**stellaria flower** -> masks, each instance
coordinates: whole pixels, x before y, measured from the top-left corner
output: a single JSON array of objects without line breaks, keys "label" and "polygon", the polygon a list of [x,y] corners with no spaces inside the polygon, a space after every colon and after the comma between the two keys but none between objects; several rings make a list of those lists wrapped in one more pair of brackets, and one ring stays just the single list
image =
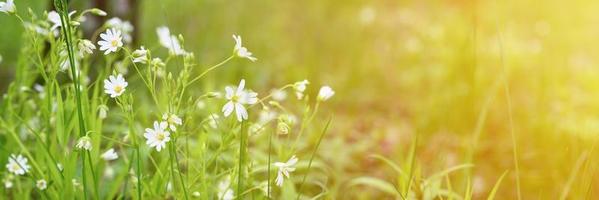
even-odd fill
[{"label": "stellaria flower", "polygon": [[283,185],[284,179],[285,177],[289,178],[291,172],[295,171],[295,168],[293,167],[298,161],[297,157],[294,154],[288,161],[284,163],[280,162],[275,162],[274,165],[279,168],[278,171],[277,176],[275,181],[277,186],[281,187]]},{"label": "stellaria flower", "polygon": [[135,50],[132,54],[133,58],[133,62],[136,63],[147,63],[149,59],[148,58],[148,54],[147,56],[148,50],[143,47],[145,46],[141,46],[140,49]]},{"label": "stellaria flower", "polygon": [[[51,28],[49,29],[52,31],[62,26],[62,23],[60,15],[55,11],[50,11],[48,14],[47,19],[53,24]],[[75,11],[73,11],[69,13],[69,18],[74,14],[77,12]]]},{"label": "stellaria flower", "polygon": [[165,146],[168,141],[170,141],[170,132],[166,131],[168,124],[167,122],[160,122],[154,121],[154,129],[148,128],[145,129],[146,133],[144,133],[144,136],[147,140],[147,144],[151,147],[155,147],[158,152],[160,152]]},{"label": "stellaria flower", "polygon": [[176,36],[172,35],[171,34],[169,28],[165,26],[161,26],[163,27],[158,27],[156,31],[159,38],[159,41],[162,46],[168,49],[169,49],[169,53],[176,55],[184,55],[188,53],[182,48],[182,47],[179,41]]},{"label": "stellaria flower", "polygon": [[295,92],[298,99],[302,99],[304,95],[304,90],[305,92],[306,87],[309,83],[309,81],[308,80],[305,80],[301,81],[294,83],[293,88]]},{"label": "stellaria flower", "polygon": [[98,118],[103,119],[105,119],[107,116],[107,112],[109,109],[107,106],[102,104],[98,106]]},{"label": "stellaria flower", "polygon": [[182,119],[177,116],[178,115],[165,113],[164,115],[163,113],[162,119],[167,122],[170,129],[170,130],[175,131],[176,131],[176,126],[182,125]]},{"label": "stellaria flower", "polygon": [[225,98],[230,101],[224,105],[221,112],[224,112],[224,116],[227,117],[234,111],[236,112],[237,120],[240,122],[244,120],[248,119],[248,114],[246,108],[243,106],[246,104],[253,104],[257,103],[258,99],[257,97],[257,93],[250,91],[244,90],[245,82],[244,78],[239,82],[239,86],[235,89],[231,87],[227,86],[225,89],[226,93]]},{"label": "stellaria flower", "polygon": [[85,54],[92,54],[93,52],[96,48],[94,44],[91,41],[87,40],[80,40],[78,46],[79,48],[79,52],[81,56]]},{"label": "stellaria flower", "polygon": [[118,74],[116,78],[114,75],[110,75],[108,79],[104,80],[104,85],[105,93],[109,94],[111,96],[110,97],[114,98],[119,96],[123,94],[128,84],[122,76],[121,74]]},{"label": "stellaria flower", "polygon": [[101,41],[98,41],[98,45],[100,45],[100,51],[105,51],[104,54],[106,55],[112,52],[117,52],[119,48],[123,46],[121,31],[118,30],[113,28],[114,29],[107,29],[105,33],[99,34],[102,39]]},{"label": "stellaria flower", "polygon": [[12,173],[16,175],[23,175],[29,171],[30,167],[28,164],[28,159],[19,154],[20,155],[17,155],[11,154],[9,158],[8,162],[6,165],[7,170]]},{"label": "stellaria flower", "polygon": [[36,187],[40,190],[45,190],[47,188],[47,184],[46,180],[42,179],[38,180],[36,183]]},{"label": "stellaria flower", "polygon": [[322,86],[320,90],[318,96],[318,100],[321,101],[325,101],[331,98],[335,93],[332,89],[331,87],[327,86]]},{"label": "stellaria flower", "polygon": [[236,43],[234,48],[234,52],[237,56],[242,58],[246,58],[252,61],[253,62],[257,60],[257,58],[253,57],[251,52],[248,51],[248,49],[242,46],[242,41],[241,37],[237,35],[234,35],[232,36]]},{"label": "stellaria flower", "polygon": [[122,32],[123,36],[123,40],[129,44],[132,40],[131,33],[133,32],[134,28],[130,22],[129,21],[125,21],[117,17],[114,17],[106,21],[105,26],[108,27],[116,29]]},{"label": "stellaria flower", "polygon": [[77,148],[89,151],[93,148],[92,147],[91,138],[87,136],[82,136],[78,141],[76,145]]},{"label": "stellaria flower", "polygon": [[103,153],[101,156],[105,161],[110,161],[118,159],[118,155],[113,148],[110,148],[110,149]]},{"label": "stellaria flower", "polygon": [[14,0],[8,0],[5,2],[0,2],[0,12],[3,12],[7,14],[11,14],[16,12],[16,7],[14,3]]}]

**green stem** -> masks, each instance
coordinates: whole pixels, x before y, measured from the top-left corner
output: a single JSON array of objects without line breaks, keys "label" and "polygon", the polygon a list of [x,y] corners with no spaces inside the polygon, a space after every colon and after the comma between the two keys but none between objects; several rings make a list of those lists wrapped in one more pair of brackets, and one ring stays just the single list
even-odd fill
[{"label": "green stem", "polygon": [[245,126],[246,122],[242,121],[240,133],[240,139],[239,156],[238,177],[237,194],[237,199],[240,199],[243,189],[243,180],[242,182],[243,176],[243,165],[245,149],[245,133],[246,135]]},{"label": "green stem", "polygon": [[302,187],[306,180],[307,176],[312,164],[313,160],[320,145],[329,127],[332,120],[332,117],[330,117],[324,129],[319,138],[310,158],[306,174],[305,174],[299,187],[297,191],[298,193],[296,200],[299,200],[301,192]]},{"label": "green stem", "polygon": [[190,85],[204,76],[209,72],[217,68],[226,63],[235,57],[235,55],[232,55],[225,60],[211,67],[206,70],[201,74],[190,81],[186,84],[185,83],[184,88],[188,87]]}]

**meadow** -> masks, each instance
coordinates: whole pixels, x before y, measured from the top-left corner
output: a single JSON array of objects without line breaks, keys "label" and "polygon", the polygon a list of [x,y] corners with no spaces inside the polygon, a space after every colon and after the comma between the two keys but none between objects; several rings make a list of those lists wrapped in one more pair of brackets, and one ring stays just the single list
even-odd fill
[{"label": "meadow", "polygon": [[0,199],[595,199],[599,194],[595,145],[599,132],[599,81],[597,27],[599,3],[591,1],[467,1],[459,0],[391,1],[322,0],[288,1],[263,0],[249,1],[178,0],[156,1],[48,1],[0,0],[0,131]]}]

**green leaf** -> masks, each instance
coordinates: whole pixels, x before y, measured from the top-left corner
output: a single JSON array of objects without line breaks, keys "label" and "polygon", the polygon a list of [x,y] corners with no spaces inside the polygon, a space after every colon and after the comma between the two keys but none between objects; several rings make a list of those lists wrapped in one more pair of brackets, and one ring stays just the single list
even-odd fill
[{"label": "green leaf", "polygon": [[363,185],[372,187],[377,189],[394,196],[398,196],[399,195],[396,190],[393,184],[392,184],[388,182],[377,178],[364,176],[366,177],[359,177],[351,180],[348,187],[351,187],[359,185]]},{"label": "green leaf", "polygon": [[487,200],[493,200],[497,191],[499,187],[501,182],[508,172],[507,169],[499,178],[495,184],[488,197]]}]

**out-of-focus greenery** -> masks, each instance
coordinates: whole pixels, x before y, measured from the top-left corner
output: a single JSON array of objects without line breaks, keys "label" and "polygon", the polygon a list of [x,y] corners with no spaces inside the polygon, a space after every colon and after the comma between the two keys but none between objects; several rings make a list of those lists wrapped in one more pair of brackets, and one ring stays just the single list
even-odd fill
[{"label": "out-of-focus greenery", "polygon": [[[557,1],[345,1],[323,0],[287,1],[266,0],[248,1],[220,1],[173,0],[169,1],[141,1],[140,41],[156,41],[155,27],[165,25],[184,36],[186,49],[193,51],[201,64],[211,65],[227,57],[233,43],[232,34],[243,35],[244,43],[260,60],[255,63],[235,61],[229,67],[220,69],[209,78],[215,81],[237,80],[241,74],[251,77],[252,85],[271,86],[307,78],[315,85],[330,84],[337,92],[331,107],[323,109],[335,115],[333,128],[320,149],[320,155],[327,158],[329,167],[329,197],[338,199],[386,197],[384,192],[360,184],[358,189],[351,190],[349,182],[357,177],[370,176],[393,182],[392,168],[371,156],[378,153],[404,167],[412,143],[418,138],[415,161],[419,176],[426,177],[453,166],[471,162],[474,166],[465,172],[454,172],[449,178],[455,191],[465,192],[468,178],[473,186],[473,197],[485,198],[501,174],[508,171],[496,195],[506,199],[515,199],[517,195],[517,180],[519,176],[522,199],[540,198],[545,199],[563,195],[572,199],[591,198],[598,195],[596,153],[593,149],[599,130],[599,75],[598,16],[599,2],[582,0],[569,2]],[[14,19],[1,17],[0,54],[4,57],[2,79],[6,79],[19,51],[20,29]],[[515,168],[514,143],[517,147],[518,175]],[[39,13],[46,4],[32,5]],[[313,95],[318,91],[307,91]]]}]

